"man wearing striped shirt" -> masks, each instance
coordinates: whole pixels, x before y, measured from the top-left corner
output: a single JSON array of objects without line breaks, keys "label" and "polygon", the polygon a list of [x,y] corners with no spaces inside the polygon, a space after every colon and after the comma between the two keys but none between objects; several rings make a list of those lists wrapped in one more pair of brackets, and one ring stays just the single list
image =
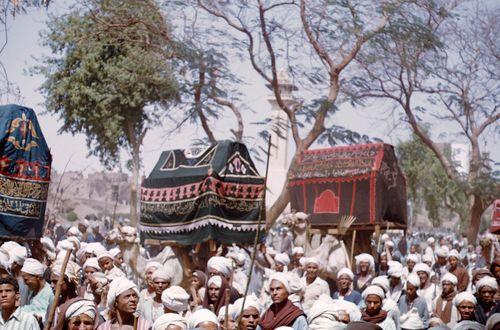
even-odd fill
[{"label": "man wearing striped shirt", "polygon": [[0,278],[0,304],[2,317],[0,319],[0,329],[5,330],[15,330],[19,329],[34,330],[40,330],[40,325],[32,313],[24,312],[16,306],[20,298],[19,287],[17,280],[11,276]]}]

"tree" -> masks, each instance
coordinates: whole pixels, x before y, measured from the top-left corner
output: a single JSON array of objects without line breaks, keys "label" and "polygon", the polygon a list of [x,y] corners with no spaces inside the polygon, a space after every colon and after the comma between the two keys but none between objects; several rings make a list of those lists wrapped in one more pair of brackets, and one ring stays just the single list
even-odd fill
[{"label": "tree", "polygon": [[[482,154],[482,146],[489,132],[497,132],[500,113],[498,108],[499,80],[497,35],[500,31],[499,6],[489,8],[476,1],[463,5],[458,1],[428,2],[420,11],[408,13],[415,16],[419,29],[409,29],[400,23],[408,16],[396,16],[388,25],[387,33],[372,39],[372,47],[358,58],[366,73],[351,85],[351,89],[359,100],[380,99],[390,100],[401,111],[403,120],[408,122],[413,131],[438,159],[448,177],[456,183],[468,197],[469,241],[474,242],[477,237],[482,213],[500,193],[499,178],[488,165],[490,160]],[[455,134],[468,143],[471,151],[468,174],[461,175],[433,137],[424,128],[431,121],[436,129],[441,125],[454,125]]]},{"label": "tree", "polygon": [[[396,151],[399,159],[399,164],[405,174],[407,187],[408,197],[414,206],[414,215],[416,215],[418,208],[427,210],[428,216],[433,226],[438,227],[442,225],[442,220],[451,218],[457,216],[461,223],[465,223],[468,215],[467,201],[467,197],[457,183],[449,179],[436,156],[415,134],[410,140],[399,143],[396,147]],[[451,152],[450,148],[445,146],[443,151],[448,159],[451,159]]]},{"label": "tree", "polygon": [[[104,0],[92,2],[90,7],[76,9],[68,14],[50,19],[47,32],[42,36],[45,45],[50,47],[53,56],[45,57],[36,71],[45,75],[46,79],[41,88],[46,97],[46,105],[48,112],[58,116],[64,122],[60,131],[85,134],[90,153],[99,157],[102,163],[109,167],[116,165],[120,159],[120,152],[124,150],[129,153],[132,174],[131,191],[131,222],[135,224],[137,220],[137,192],[140,164],[140,151],[144,137],[150,128],[158,124],[165,109],[178,98],[178,86],[171,63],[165,60],[170,45],[150,34],[146,25],[134,23],[137,19],[166,29],[166,22],[159,9],[153,1],[133,1]],[[116,26],[115,30],[108,30],[111,25]]]}]

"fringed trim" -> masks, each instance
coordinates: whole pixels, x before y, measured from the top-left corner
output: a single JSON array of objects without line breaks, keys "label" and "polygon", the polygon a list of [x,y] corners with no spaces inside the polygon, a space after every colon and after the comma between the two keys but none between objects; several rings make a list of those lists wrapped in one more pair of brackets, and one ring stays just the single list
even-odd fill
[{"label": "fringed trim", "polygon": [[[250,224],[240,224],[242,225],[227,222],[214,218],[205,218],[205,219],[196,221],[191,223],[181,223],[165,226],[160,226],[140,225],[141,231],[155,234],[172,233],[178,233],[192,231],[204,227],[211,225],[214,226],[227,229],[241,232],[250,231],[257,231],[259,225],[253,222]],[[261,226],[260,224],[261,230],[265,228],[265,221],[262,221]]]}]

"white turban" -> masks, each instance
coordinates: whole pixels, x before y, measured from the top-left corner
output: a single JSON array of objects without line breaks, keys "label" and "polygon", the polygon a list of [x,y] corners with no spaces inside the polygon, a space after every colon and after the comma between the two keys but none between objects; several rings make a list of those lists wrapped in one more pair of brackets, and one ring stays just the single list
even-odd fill
[{"label": "white turban", "polygon": [[83,299],[75,302],[70,305],[67,309],[65,313],[65,319],[67,320],[71,319],[71,318],[79,315],[84,314],[88,316],[93,319],[95,319],[96,315],[96,307],[94,302],[90,300]]},{"label": "white turban", "polygon": [[449,253],[449,250],[447,246],[439,246],[441,247],[437,248],[435,252],[438,257],[443,257],[447,258]]},{"label": "white turban", "polygon": [[490,276],[486,276],[482,278],[476,283],[476,291],[478,291],[483,287],[487,286],[496,291],[497,289],[498,291],[498,284],[496,279]]},{"label": "white turban", "polygon": [[381,287],[384,291],[385,293],[389,292],[390,288],[390,284],[388,278],[385,276],[379,276],[372,279],[371,285],[375,285]]},{"label": "white turban", "polygon": [[55,248],[56,250],[54,243],[51,238],[47,237],[43,237],[39,239],[41,240],[40,241],[46,250],[53,252],[55,252]]},{"label": "white turban", "polygon": [[121,253],[121,250],[119,248],[115,247],[116,248],[113,248],[109,250],[109,254],[114,258],[119,254]]},{"label": "white turban", "polygon": [[[235,310],[235,318],[238,318],[241,313],[241,311],[251,307],[255,308],[258,312],[260,316],[261,313],[263,308],[257,297],[253,294],[247,296],[246,299],[242,298],[237,299],[234,303],[233,305]],[[243,300],[245,300],[245,304],[243,309]]]},{"label": "white turban", "polygon": [[289,294],[290,294],[292,290],[291,289],[289,282],[289,281],[286,275],[280,272],[277,272],[272,275],[269,280],[269,289],[273,281],[277,281],[283,284],[283,285]]},{"label": "white turban", "polygon": [[22,266],[21,272],[27,273],[28,274],[42,276],[45,270],[45,266],[37,260],[32,258],[28,258],[24,260],[23,268]]},{"label": "white turban", "polygon": [[67,232],[68,236],[71,235],[76,236],[81,235],[81,233],[77,227],[73,226],[69,228]]},{"label": "white turban", "polygon": [[145,268],[145,272],[148,272],[150,268],[154,268],[153,267],[157,269],[162,267],[164,266],[160,263],[155,261],[152,261],[147,263]]},{"label": "white turban", "polygon": [[133,289],[136,293],[139,298],[139,292],[136,285],[125,277],[117,277],[110,283],[107,298],[107,305],[109,309],[113,309],[116,298],[121,294],[129,289]]},{"label": "white turban", "polygon": [[87,219],[84,219],[80,221],[80,225],[81,224],[86,227],[89,227],[90,223]]},{"label": "white turban", "polygon": [[374,269],[375,262],[373,256],[370,256],[372,255],[365,253],[361,253],[363,254],[360,254],[355,257],[356,264],[357,268],[361,262],[368,262],[370,266],[369,265],[370,269]]},{"label": "white turban", "polygon": [[[76,263],[68,260],[68,262],[66,266],[64,274],[70,282],[77,284],[79,277],[80,266]],[[61,272],[63,264],[63,260],[57,260],[51,267],[51,269],[52,273],[59,277],[60,275],[61,277]]]},{"label": "white turban", "polygon": [[434,243],[435,241],[436,240],[432,237],[429,237],[427,240],[427,244],[430,245]]},{"label": "white turban", "polygon": [[424,329],[426,328],[417,311],[416,308],[412,309],[406,313],[400,316],[400,325],[402,329],[415,330]]},{"label": "white turban", "polygon": [[448,271],[441,279],[441,283],[447,281],[455,285],[459,282],[458,281],[457,277],[453,274],[449,272]]},{"label": "white turban", "polygon": [[276,255],[274,258],[275,262],[282,264],[285,266],[288,266],[290,263],[290,259],[288,255],[289,254],[283,253],[278,253],[280,254],[276,254]]},{"label": "white turban", "polygon": [[171,286],[163,291],[161,296],[161,300],[164,306],[170,310],[177,312],[182,312],[187,310],[189,306],[188,304],[190,296],[182,287],[178,286]]},{"label": "white turban", "polygon": [[292,250],[292,255],[300,254],[304,254],[304,249],[301,247],[294,247]]},{"label": "white turban", "polygon": [[330,330],[345,329],[345,324],[344,324],[335,320],[341,315],[338,314],[343,313],[348,314],[351,322],[360,320],[361,316],[361,313],[358,307],[353,303],[343,300],[334,300],[329,296],[325,294],[321,294],[309,310],[307,316],[308,328],[312,330]]},{"label": "white turban", "polygon": [[410,260],[414,262],[414,263],[418,263],[420,260],[419,256],[416,254],[408,254],[407,259],[406,257],[408,263],[409,259]]},{"label": "white turban", "polygon": [[457,294],[453,300],[454,305],[457,307],[464,301],[468,301],[473,303],[475,306],[477,303],[477,301],[473,294],[472,294],[469,292],[462,292],[458,294]]},{"label": "white turban", "polygon": [[154,323],[152,327],[152,330],[163,330],[167,329],[168,326],[173,325],[180,327],[182,330],[186,330],[187,328],[187,322],[185,318],[180,315],[176,313],[166,313],[159,317]]},{"label": "white turban", "polygon": [[231,272],[232,265],[231,261],[227,258],[218,256],[214,256],[209,259],[207,263],[207,269],[213,269],[220,273],[225,277],[227,278],[230,276]]},{"label": "white turban", "polygon": [[209,278],[207,283],[207,287],[210,287],[210,285],[214,284],[217,288],[221,288],[222,284],[222,280],[221,276],[217,275],[216,275]]},{"label": "white turban", "polygon": [[394,246],[394,242],[393,242],[389,240],[385,242],[384,245],[386,247],[388,247],[393,248]]},{"label": "white turban", "polygon": [[156,269],[152,274],[152,278],[150,278],[154,281],[156,279],[162,279],[170,282],[172,280],[172,276],[166,268],[162,266],[162,267]]},{"label": "white turban", "polygon": [[419,276],[415,273],[411,273],[407,278],[407,284],[410,284],[415,287],[418,288],[420,287],[420,280]]},{"label": "white turban", "polygon": [[84,264],[82,268],[85,272],[85,268],[90,267],[96,269],[98,272],[100,269],[100,267],[97,258],[93,258],[95,257],[91,258],[87,258],[87,259]]},{"label": "white turban", "polygon": [[85,248],[85,252],[88,253],[94,254],[96,256],[100,255],[101,253],[106,252],[106,248],[100,243],[96,242],[91,242],[93,243],[88,243]]},{"label": "white turban", "polygon": [[99,261],[104,258],[110,258],[112,260],[115,258],[107,251],[106,251],[101,253],[97,256],[97,260]]},{"label": "white turban", "polygon": [[3,249],[8,252],[10,260],[9,261],[10,264],[14,263],[14,262],[19,265],[23,265],[28,253],[26,248],[16,243],[9,246],[8,242],[7,242],[2,245],[2,249]]},{"label": "white turban", "polygon": [[413,271],[416,275],[419,272],[426,272],[429,276],[431,272],[431,271],[430,267],[427,264],[423,263],[417,263],[413,269]]},{"label": "white turban", "polygon": [[120,228],[120,230],[123,234],[130,235],[135,235],[137,232],[136,228],[135,228],[131,226],[124,226]]},{"label": "white turban", "polygon": [[320,261],[317,257],[304,257],[300,259],[300,264],[301,262],[302,266],[307,267],[308,264],[315,264],[320,268],[322,267],[322,263]]},{"label": "white turban", "polygon": [[422,257],[422,262],[424,263],[429,262],[433,262],[433,259],[431,255],[425,254]]},{"label": "white turban", "polygon": [[403,274],[403,268],[402,264],[396,261],[389,261],[388,264],[389,268],[388,271],[388,275],[392,277],[401,278]]},{"label": "white turban", "polygon": [[337,274],[337,279],[341,277],[342,275],[346,275],[350,278],[351,282],[354,278],[354,275],[352,271],[348,268],[343,268],[339,270]]},{"label": "white turban", "polygon": [[300,295],[304,292],[305,288],[305,287],[299,276],[294,272],[287,272],[289,273],[284,273],[283,272],[288,280],[290,288],[289,294],[293,295],[294,294]]},{"label": "white turban", "polygon": [[453,257],[454,257],[459,260],[460,260],[460,255],[458,251],[454,249],[450,251],[448,255],[448,258]]},{"label": "white turban", "polygon": [[382,301],[385,297],[385,293],[384,290],[380,287],[376,285],[370,285],[363,291],[362,295],[363,299],[365,299],[369,296],[367,295],[376,295],[380,297]]},{"label": "white turban", "polygon": [[188,318],[188,329],[191,330],[197,329],[197,327],[200,323],[205,322],[211,322],[217,325],[218,325],[218,321],[217,317],[214,313],[207,309],[200,309],[192,313]]}]

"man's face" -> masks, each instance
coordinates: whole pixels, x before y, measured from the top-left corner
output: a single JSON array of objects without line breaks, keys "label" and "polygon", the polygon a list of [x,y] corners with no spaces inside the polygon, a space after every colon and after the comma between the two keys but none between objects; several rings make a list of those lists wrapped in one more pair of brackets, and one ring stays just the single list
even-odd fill
[{"label": "man's face", "polygon": [[116,310],[118,310],[125,313],[130,313],[130,314],[134,313],[137,309],[138,297],[136,293],[133,289],[130,289],[122,293],[116,298],[115,305]]},{"label": "man's face", "polygon": [[454,286],[451,282],[447,281],[443,281],[442,284],[442,289],[444,294],[450,294],[454,291],[455,287]]},{"label": "man's face", "polygon": [[191,278],[191,284],[195,289],[199,289],[201,286],[200,282],[198,278],[199,277],[193,276]]},{"label": "man's face", "polygon": [[119,253],[115,256],[114,260],[114,264],[117,266],[118,266],[122,265],[124,261],[123,258],[122,254],[120,253]]},{"label": "man's face", "polygon": [[68,330],[93,330],[94,328],[94,320],[89,316],[85,314],[81,314],[71,318],[68,322]]},{"label": "man's face", "polygon": [[[59,276],[56,275],[52,273],[50,276],[50,285],[53,292],[54,294],[56,289],[58,280],[59,280]],[[61,290],[61,295],[65,296],[64,295],[68,292],[68,286],[66,281],[62,281]]]},{"label": "man's face", "polygon": [[254,307],[247,307],[243,312],[241,317],[240,328],[242,330],[253,330],[257,329],[258,324],[260,320],[260,318],[259,311]]},{"label": "man's face", "polygon": [[209,285],[208,291],[209,302],[213,302],[217,301],[218,295],[219,297],[220,288],[218,287],[213,283]]},{"label": "man's face", "polygon": [[420,280],[420,282],[422,286],[426,284],[427,281],[429,276],[428,276],[427,272],[421,271],[420,271],[416,274],[419,276]]},{"label": "man's face", "polygon": [[371,294],[370,293],[365,300],[366,308],[366,313],[369,315],[376,315],[380,312],[382,304],[382,301],[380,297],[376,295]]},{"label": "man's face", "polygon": [[411,245],[410,249],[410,253],[413,254],[414,254],[418,251],[417,250],[415,245]]},{"label": "man's face", "polygon": [[228,321],[226,326],[225,322],[225,318],[221,321],[221,325],[220,329],[225,330],[235,330],[236,328],[236,321],[230,316],[228,316]]},{"label": "man's face", "polygon": [[284,265],[278,262],[276,262],[274,268],[277,272],[283,272],[284,270]]},{"label": "man's face", "polygon": [[318,265],[317,265],[313,263],[309,263],[307,266],[306,271],[306,277],[309,279],[315,279],[318,275]]},{"label": "man's face", "polygon": [[85,233],[87,229],[86,226],[82,225],[84,224],[79,224],[78,227],[79,231],[83,233]]},{"label": "man's face", "polygon": [[113,267],[113,259],[112,259],[108,257],[104,257],[104,258],[99,259],[99,265],[103,271],[108,271],[112,269]]},{"label": "man's face", "polygon": [[382,255],[380,258],[380,264],[386,266],[387,264],[387,257],[386,255]]},{"label": "man's face", "polygon": [[297,253],[293,255],[294,262],[297,262],[295,263],[299,262],[299,260],[305,255],[302,253]]},{"label": "man's face", "polygon": [[500,266],[495,266],[494,269],[494,275],[497,280],[500,279]]},{"label": "man's face", "polygon": [[479,295],[484,302],[492,302],[494,301],[494,297],[496,293],[494,289],[490,287],[486,286],[484,286],[478,291]]},{"label": "man's face", "polygon": [[351,284],[351,280],[349,276],[345,275],[341,275],[338,279],[338,285],[339,289],[343,290],[344,291],[349,289]]},{"label": "man's face", "polygon": [[288,295],[289,295],[286,289],[282,283],[278,281],[274,280],[271,282],[270,289],[271,298],[274,304],[275,303],[281,303],[288,299]]},{"label": "man's face", "polygon": [[86,267],[84,270],[84,275],[85,279],[89,279],[87,278],[92,275],[96,272],[98,271],[95,268],[91,267]]},{"label": "man's face", "polygon": [[472,320],[474,317],[475,306],[472,302],[466,301],[462,301],[458,307],[458,310],[460,314],[462,320]]},{"label": "man's face", "polygon": [[17,302],[19,301],[19,296],[20,298],[19,292],[16,292],[13,285],[9,284],[1,284],[0,287],[0,306],[1,308],[6,310],[10,310],[15,307]]},{"label": "man's face", "polygon": [[394,288],[395,287],[401,283],[400,278],[393,276],[391,276],[390,279],[390,286]]},{"label": "man's face", "polygon": [[447,262],[447,261],[446,257],[444,257],[438,256],[437,259],[438,264],[441,266],[446,266]]},{"label": "man's face", "polygon": [[159,278],[155,278],[153,281],[153,286],[155,290],[157,297],[161,297],[162,292],[170,286],[170,282],[164,279]]},{"label": "man's face", "polygon": [[158,269],[155,267],[151,267],[146,270],[146,280],[147,284],[152,286],[153,285],[152,278],[152,274]]},{"label": "man's face", "polygon": [[417,287],[416,287],[409,283],[407,283],[406,286],[406,290],[408,297],[413,298],[415,298],[417,295]]},{"label": "man's face", "polygon": [[450,269],[453,270],[457,268],[458,264],[458,259],[455,257],[453,256],[448,258],[448,261],[450,265]]},{"label": "man's face", "polygon": [[22,277],[24,282],[26,285],[31,291],[38,292],[39,289],[41,284],[40,281],[40,277],[38,276],[33,275],[25,273],[26,272],[21,272]]},{"label": "man's face", "polygon": [[408,260],[407,262],[407,266],[410,273],[411,273],[411,272],[416,264],[413,260]]},{"label": "man's face", "polygon": [[365,261],[361,261],[359,264],[360,271],[364,273],[368,272],[370,264],[369,262]]}]

